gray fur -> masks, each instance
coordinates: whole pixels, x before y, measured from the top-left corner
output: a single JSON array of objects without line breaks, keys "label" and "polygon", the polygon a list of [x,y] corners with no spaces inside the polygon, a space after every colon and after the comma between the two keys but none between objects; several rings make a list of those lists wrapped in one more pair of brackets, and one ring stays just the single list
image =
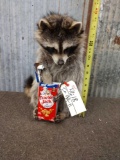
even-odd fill
[{"label": "gray fur", "polygon": [[[73,19],[67,16],[57,15],[58,14],[53,14],[43,18],[42,24],[41,25],[41,20],[38,25],[38,29],[36,32],[36,38],[38,42],[40,45],[40,47],[37,52],[37,57],[36,62],[44,65],[45,69],[42,73],[43,82],[46,83],[59,82],[63,83],[62,82],[66,81],[67,82],[71,80],[73,80],[76,84],[81,95],[83,81],[84,69],[84,62],[85,42],[86,36],[81,32],[82,28],[80,25],[78,32],[80,33],[73,32],[73,33],[70,32],[71,35],[64,36],[64,34],[63,34],[63,38],[59,39],[61,38],[56,37],[57,33],[53,36],[51,34],[51,37],[49,33],[50,32],[45,29],[44,28],[46,24],[48,28],[53,30],[53,32],[56,32],[56,28],[60,23],[61,21],[61,28],[60,33],[63,33],[61,30],[65,28],[66,29],[70,30],[72,25],[76,23],[77,22]],[[69,44],[69,43],[74,44],[79,46],[77,48],[73,54],[67,57],[67,59],[64,63],[64,65],[59,65],[55,62],[53,58],[53,54],[48,54],[48,52],[41,46],[51,45],[52,43],[52,47],[56,45],[58,42],[58,46],[59,48],[59,44],[63,45],[64,41]],[[64,99],[61,95],[61,97],[58,101],[58,106],[60,113],[58,118],[63,119],[69,116],[69,112]],[[38,91],[38,84],[35,79],[30,90],[31,99],[31,103],[34,107],[35,108],[37,107],[38,99],[37,93]],[[63,57],[64,53],[65,54],[63,49],[62,46],[60,52],[59,50],[55,51],[58,53],[54,53],[54,55],[58,56],[58,59]]]}]

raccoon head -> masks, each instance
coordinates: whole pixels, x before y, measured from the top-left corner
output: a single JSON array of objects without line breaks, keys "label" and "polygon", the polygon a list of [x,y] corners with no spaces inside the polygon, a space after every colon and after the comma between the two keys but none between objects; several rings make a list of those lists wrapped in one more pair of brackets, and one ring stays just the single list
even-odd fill
[{"label": "raccoon head", "polygon": [[55,14],[51,14],[39,21],[37,25],[38,27],[38,29],[36,33],[36,38],[41,47],[41,52],[52,58],[55,64],[60,65],[64,65],[70,57],[79,54],[79,51],[82,44],[82,37],[83,31],[82,26],[82,22],[75,21],[74,19],[66,15]]}]

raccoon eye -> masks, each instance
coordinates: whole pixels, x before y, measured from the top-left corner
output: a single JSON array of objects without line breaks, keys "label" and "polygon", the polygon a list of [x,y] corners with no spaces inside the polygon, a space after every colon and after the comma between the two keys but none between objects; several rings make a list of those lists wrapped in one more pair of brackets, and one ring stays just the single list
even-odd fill
[{"label": "raccoon eye", "polygon": [[54,47],[45,47],[43,48],[51,54],[57,51]]},{"label": "raccoon eye", "polygon": [[72,46],[65,49],[64,52],[65,53],[67,53],[69,55],[73,54],[73,52],[77,49],[78,45],[74,46]]}]

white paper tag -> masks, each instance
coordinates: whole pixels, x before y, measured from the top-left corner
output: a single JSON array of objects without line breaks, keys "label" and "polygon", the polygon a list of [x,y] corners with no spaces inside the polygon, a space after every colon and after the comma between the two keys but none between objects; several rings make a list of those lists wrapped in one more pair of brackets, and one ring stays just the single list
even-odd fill
[{"label": "white paper tag", "polygon": [[66,83],[68,84],[68,86],[64,84],[62,85],[61,86],[61,90],[62,92],[68,107],[70,112],[71,116],[74,116],[83,112],[87,110],[86,109],[83,102],[79,92],[75,83],[76,82],[70,81]]}]

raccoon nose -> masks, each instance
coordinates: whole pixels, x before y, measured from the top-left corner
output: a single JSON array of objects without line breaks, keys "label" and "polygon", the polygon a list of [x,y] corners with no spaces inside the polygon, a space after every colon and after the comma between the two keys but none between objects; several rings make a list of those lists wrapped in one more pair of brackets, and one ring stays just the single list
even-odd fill
[{"label": "raccoon nose", "polygon": [[63,59],[59,59],[58,61],[58,65],[63,65],[64,63]]}]

